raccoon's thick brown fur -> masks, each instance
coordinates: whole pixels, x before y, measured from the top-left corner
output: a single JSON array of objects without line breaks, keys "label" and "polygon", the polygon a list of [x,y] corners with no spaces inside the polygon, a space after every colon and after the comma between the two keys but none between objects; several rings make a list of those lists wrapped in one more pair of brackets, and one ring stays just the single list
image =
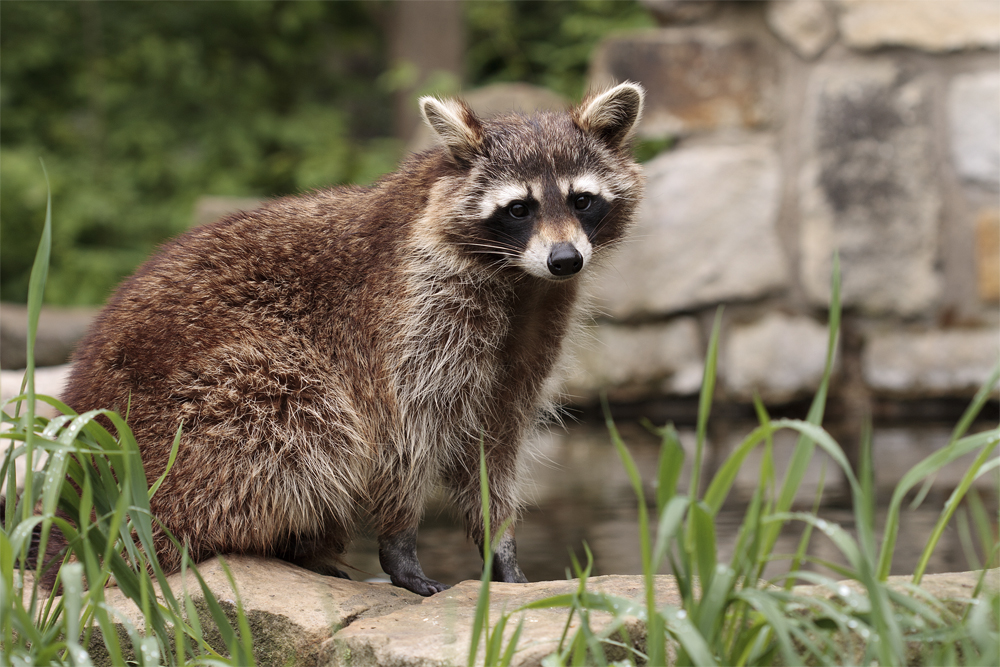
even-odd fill
[{"label": "raccoon's thick brown fur", "polygon": [[[587,100],[570,113],[479,119],[461,102],[422,99],[424,114],[444,145],[416,156],[370,188],[337,188],[277,200],[186,233],[164,247],[119,288],[77,350],[64,401],[74,409],[127,408],[150,481],[162,474],[178,424],[184,427],[176,462],[150,504],[156,516],[200,561],[218,553],[241,552],[284,558],[332,574],[359,518],[368,514],[378,534],[382,564],[395,583],[426,595],[446,587],[425,577],[415,557],[416,529],[427,492],[442,482],[463,513],[469,533],[481,547],[483,536],[479,482],[480,439],[484,441],[490,484],[491,526],[498,527],[518,514],[518,468],[520,443],[549,405],[546,385],[575,312],[581,266],[623,237],[641,193],[641,173],[629,154],[628,136],[641,111],[642,89],[624,84]],[[501,540],[493,576],[505,581],[525,581],[516,563],[512,528]],[[179,555],[161,534],[156,537],[159,559],[168,572],[179,568]],[[585,221],[580,202],[596,206]]]}]

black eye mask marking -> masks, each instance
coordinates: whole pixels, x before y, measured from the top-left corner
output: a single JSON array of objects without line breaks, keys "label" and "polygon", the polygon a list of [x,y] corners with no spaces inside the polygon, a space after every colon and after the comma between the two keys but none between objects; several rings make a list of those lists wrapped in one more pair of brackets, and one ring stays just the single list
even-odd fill
[{"label": "black eye mask marking", "polygon": [[575,214],[588,238],[593,243],[597,234],[599,233],[601,224],[611,209],[610,203],[601,196],[585,192],[579,193],[571,192],[567,198],[567,204],[570,210]]},{"label": "black eye mask marking", "polygon": [[516,251],[521,251],[527,246],[535,227],[534,222],[539,210],[539,203],[535,200],[530,198],[512,201],[505,206],[497,207],[491,215],[483,223],[484,232],[489,240],[497,245]]}]

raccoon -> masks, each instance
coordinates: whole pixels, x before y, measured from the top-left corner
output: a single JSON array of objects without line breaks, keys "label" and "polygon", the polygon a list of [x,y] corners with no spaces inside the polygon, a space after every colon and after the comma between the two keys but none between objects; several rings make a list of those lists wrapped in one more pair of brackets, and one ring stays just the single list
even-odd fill
[{"label": "raccoon", "polygon": [[[155,516],[201,561],[218,553],[248,553],[281,558],[325,574],[344,577],[342,555],[359,521],[368,520],[377,532],[381,565],[394,584],[426,597],[448,587],[425,576],[416,556],[417,528],[426,496],[439,483],[458,507],[470,536],[482,550],[484,539],[479,470],[481,444],[488,469],[491,527],[509,526],[498,541],[491,576],[495,581],[526,582],[517,561],[513,523],[519,512],[518,481],[521,443],[551,405],[547,382],[576,311],[581,274],[624,237],[641,195],[642,175],[630,152],[630,136],[642,110],[644,91],[635,83],[625,83],[588,97],[569,113],[514,114],[482,120],[461,100],[420,99],[422,114],[439,139],[439,147],[414,156],[371,187],[333,188],[281,199],[188,232],[164,246],[117,290],[77,349],[63,402],[80,412],[96,408],[127,409],[150,481],[162,475],[179,423],[183,431],[175,464],[150,503]],[[180,555],[161,531],[155,538],[157,554],[166,571],[179,570]]]}]

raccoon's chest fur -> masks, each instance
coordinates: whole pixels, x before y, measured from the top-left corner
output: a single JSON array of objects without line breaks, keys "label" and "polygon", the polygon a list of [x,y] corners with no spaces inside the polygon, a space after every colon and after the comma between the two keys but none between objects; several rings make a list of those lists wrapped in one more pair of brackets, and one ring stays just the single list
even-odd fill
[{"label": "raccoon's chest fur", "polygon": [[[408,277],[411,299],[401,326],[402,336],[393,368],[402,426],[406,429],[403,447],[425,447],[437,456],[448,457],[471,442],[514,436],[553,408],[543,388],[559,356],[561,338],[571,321],[576,285],[540,286],[517,285],[501,280],[485,280],[470,276],[442,276],[416,273]],[[509,428],[498,431],[498,424],[511,421]]]}]

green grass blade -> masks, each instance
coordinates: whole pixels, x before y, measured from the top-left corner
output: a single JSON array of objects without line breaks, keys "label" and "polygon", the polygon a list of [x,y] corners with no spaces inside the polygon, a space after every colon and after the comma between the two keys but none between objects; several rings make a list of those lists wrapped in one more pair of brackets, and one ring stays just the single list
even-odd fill
[{"label": "green grass blade", "polygon": [[515,651],[524,627],[524,619],[522,615],[512,635],[502,656],[501,656],[499,664],[503,667],[508,667],[512,663]]},{"label": "green grass blade", "polygon": [[710,587],[715,573],[717,551],[714,521],[711,512],[706,508],[704,503],[698,503],[689,507],[689,534],[693,539],[692,544],[694,548],[692,554],[696,564],[703,595],[706,589]]},{"label": "green grass blade", "polygon": [[231,648],[240,646],[239,640],[232,628],[227,617],[218,600],[212,592],[196,567],[189,570],[195,576],[204,597],[205,602],[213,621],[217,627],[223,642],[227,647]]},{"label": "green grass blade", "polygon": [[730,491],[738,473],[746,458],[755,447],[769,438],[776,427],[774,422],[758,426],[736,446],[716,472],[706,490],[704,496],[704,501],[714,514],[718,513]]},{"label": "green grass blade", "polygon": [[661,430],[662,437],[660,454],[658,463],[656,496],[657,502],[657,511],[662,513],[665,506],[676,494],[679,477],[682,471],[685,458],[684,450],[680,442],[678,433],[672,424],[669,424]]},{"label": "green grass blade", "polygon": [[1000,541],[979,494],[975,489],[971,489],[967,497],[967,502],[973,525],[976,530],[983,556],[983,568],[989,568],[993,566],[991,555],[1000,545]]},{"label": "green grass blade", "polygon": [[489,632],[489,611],[490,585],[493,551],[491,547],[488,474],[485,459],[485,449],[484,440],[480,438],[480,475],[482,512],[484,524],[483,558],[484,564],[480,587],[480,594],[477,602],[468,657],[468,667],[474,667],[482,634]]},{"label": "green grass blade", "polygon": [[239,632],[238,642],[229,647],[230,655],[236,660],[237,664],[251,666],[255,664],[252,643],[252,636],[242,603],[241,597],[231,570],[225,560],[220,557],[219,562],[225,574],[235,598],[237,613],[237,621]]},{"label": "green grass blade", "polygon": [[745,601],[766,619],[768,625],[775,634],[778,640],[778,645],[785,664],[794,665],[801,663],[797,653],[790,629],[790,622],[782,607],[774,598],[765,591],[754,589],[745,589],[734,593],[735,597]]},{"label": "green grass blade", "polygon": [[718,349],[723,309],[721,305],[717,310],[714,321],[706,356],[705,369],[699,399],[699,405],[696,429],[696,441],[695,458],[692,473],[690,496],[693,500],[699,498],[700,482],[703,454],[707,436],[707,426],[713,400],[717,369]]},{"label": "green grass blade", "polygon": [[988,378],[978,390],[976,394],[960,420],[956,425],[950,438],[950,442],[956,441],[966,434],[969,428],[978,416],[1000,379],[1000,359],[993,368]]},{"label": "green grass blade", "polygon": [[648,653],[651,664],[658,664],[666,660],[665,638],[660,620],[655,613],[655,584],[653,566],[653,555],[650,536],[648,514],[641,476],[633,458],[624,443],[612,418],[606,396],[601,395],[606,425],[613,444],[626,471],[637,498],[638,518],[640,538],[640,552],[644,577],[645,595],[648,612],[647,628],[648,640]]},{"label": "green grass blade", "polygon": [[910,469],[897,484],[893,492],[887,513],[885,527],[877,572],[879,580],[884,580],[889,576],[898,530],[901,507],[907,493],[923,479],[935,473],[949,463],[971,452],[981,448],[984,452],[1000,443],[1000,429],[995,429],[963,438],[929,455]]},{"label": "green grass blade", "polygon": [[724,622],[736,579],[736,572],[721,563],[717,568],[709,582],[702,590],[702,595],[699,601],[695,623],[704,638],[717,638]]},{"label": "green grass blade", "polygon": [[[683,650],[695,665],[703,666],[719,664],[711,648],[702,635],[691,621],[686,610],[668,606],[658,611],[657,615],[663,619],[666,629],[677,641]],[[666,664],[666,662],[654,662],[650,659],[649,665]]]},{"label": "green grass blade", "polygon": [[[818,388],[810,407],[806,421],[811,424],[818,426],[822,423],[839,337],[841,318],[841,279],[839,254],[835,252],[832,261],[831,294],[828,327],[828,339],[824,371]],[[804,432],[799,438],[784,477],[775,507],[776,512],[785,512],[790,510],[813,455],[814,444]],[[780,533],[780,525],[773,525],[764,533],[762,551],[768,554],[774,547]]]},{"label": "green grass blade", "polygon": [[[813,527],[811,524],[806,524],[796,550],[791,561],[789,569],[792,574],[800,570],[802,562],[805,560],[811,539]],[[821,469],[819,481],[812,510],[812,515],[818,515],[825,484],[826,465],[824,464]],[[794,583],[794,579],[789,577],[786,583],[786,590],[790,589]]]},{"label": "green grass blade", "polygon": [[656,571],[667,553],[672,541],[682,541],[683,537],[682,532],[683,523],[689,502],[688,498],[684,496],[674,496],[660,513],[651,566]]},{"label": "green grass blade", "polygon": [[949,497],[935,525],[918,562],[913,575],[913,584],[919,584],[925,571],[930,558],[940,539],[947,525],[962,499],[968,491],[974,481],[980,476],[1000,466],[1000,457],[987,462],[997,444],[995,441],[992,445],[984,447],[971,466],[963,476],[959,484]]},{"label": "green grass blade", "polygon": [[148,496],[151,499],[161,485],[172,468],[179,450],[179,446],[183,427],[183,423],[178,426],[177,431],[173,440],[167,464],[163,473],[154,483],[149,489]]},{"label": "green grass blade", "polygon": [[[35,363],[34,349],[40,312],[43,300],[48,271],[52,237],[51,204],[51,189],[49,185],[48,175],[43,162],[41,166],[45,177],[47,194],[45,219],[41,236],[29,279],[27,306],[28,317],[27,328],[25,381],[27,389],[26,413],[24,417],[25,432],[25,465],[28,472],[34,470],[35,387],[34,378]],[[34,498],[32,486],[33,479],[31,474],[26,474],[23,494],[28,498]],[[25,504],[21,518],[26,519],[30,516],[31,507]]]}]

